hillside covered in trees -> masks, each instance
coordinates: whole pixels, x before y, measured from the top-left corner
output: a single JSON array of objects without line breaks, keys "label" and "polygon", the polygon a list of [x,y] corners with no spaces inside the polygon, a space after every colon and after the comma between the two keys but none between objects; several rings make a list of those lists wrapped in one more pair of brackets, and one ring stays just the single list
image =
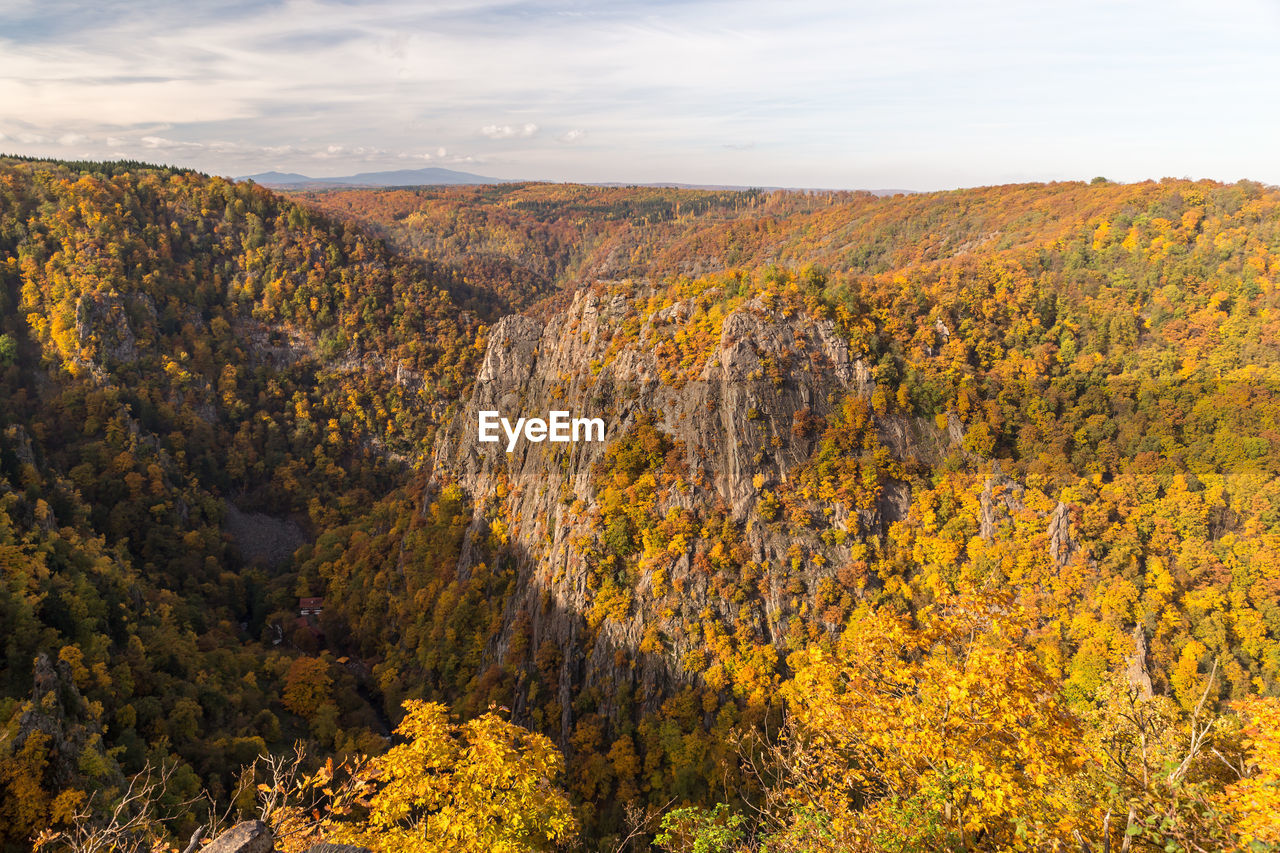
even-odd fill
[{"label": "hillside covered in trees", "polygon": [[[1280,837],[1280,191],[1247,182],[1055,183],[896,196],[599,188],[537,184],[274,194],[253,185],[131,163],[83,164],[0,159],[0,847],[74,849],[78,833],[130,815],[132,833],[183,847],[195,828],[262,813],[288,851],[324,837],[383,849],[948,850],[1271,850]],[[477,411],[538,415],[560,408],[606,420],[606,442],[506,447],[477,442]]]}]

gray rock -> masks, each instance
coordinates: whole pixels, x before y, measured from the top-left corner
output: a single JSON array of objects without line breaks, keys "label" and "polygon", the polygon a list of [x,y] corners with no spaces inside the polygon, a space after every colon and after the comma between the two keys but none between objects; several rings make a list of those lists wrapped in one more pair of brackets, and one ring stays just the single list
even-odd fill
[{"label": "gray rock", "polygon": [[1134,653],[1129,659],[1126,673],[1131,689],[1137,692],[1140,699],[1147,700],[1153,697],[1153,687],[1147,665],[1147,644],[1144,627],[1140,624],[1136,624],[1132,635],[1134,643]]},{"label": "gray rock", "polygon": [[36,467],[36,461],[30,436],[23,426],[15,424],[7,427],[4,434],[6,442],[16,456],[20,464]]},{"label": "gray rock", "polygon": [[911,491],[910,484],[904,481],[896,479],[889,479],[884,484],[879,504],[881,519],[885,524],[900,521],[906,518],[911,502]]},{"label": "gray rock", "polygon": [[20,750],[29,738],[38,734],[47,737],[48,764],[44,773],[58,787],[64,788],[87,784],[79,768],[85,752],[95,754],[108,767],[108,775],[96,781],[104,786],[123,785],[125,780],[114,759],[104,751],[102,744],[102,730],[88,702],[76,687],[70,666],[66,661],[52,659],[42,651],[34,660],[31,702],[25,703],[15,731],[9,732],[13,749]]},{"label": "gray rock", "polygon": [[136,338],[130,324],[125,304],[121,297],[113,293],[107,294],[84,295],[80,300],[77,311],[76,334],[80,345],[94,347],[97,361],[101,367],[111,363],[132,364],[138,360],[138,352]]},{"label": "gray rock", "polygon": [[202,849],[202,853],[273,853],[274,849],[273,833],[267,825],[259,820],[241,822],[220,836],[211,843]]},{"label": "gray rock", "polygon": [[[827,606],[818,599],[853,558],[850,544],[906,516],[912,498],[907,481],[890,480],[873,503],[861,507],[804,496],[811,525],[782,516],[767,523],[758,515],[767,490],[774,501],[796,487],[796,476],[821,446],[823,430],[851,394],[867,399],[877,390],[869,368],[836,332],[833,322],[804,312],[785,315],[759,296],[737,306],[722,319],[716,340],[690,301],[674,302],[646,315],[651,290],[639,283],[628,300],[602,284],[575,291],[572,303],[537,319],[517,314],[494,323],[472,395],[439,430],[434,447],[433,480],[423,496],[424,511],[446,483],[458,485],[475,504],[455,572],[462,582],[484,558],[479,550],[500,511],[519,565],[502,624],[485,653],[505,661],[518,637],[524,649],[557,649],[561,739],[572,733],[574,693],[598,688],[605,697],[598,712],[609,720],[630,711],[617,701],[618,685],[635,685],[638,713],[654,713],[677,686],[701,677],[681,663],[700,645],[681,628],[686,620],[715,617],[784,653],[791,620]],[[672,466],[684,470],[687,489],[670,490],[660,513],[679,507],[717,507],[740,543],[735,558],[753,575],[739,600],[722,593],[725,577],[714,578],[705,556],[691,547],[671,549],[631,578],[631,605],[613,611],[591,632],[582,617],[593,603],[589,561],[579,543],[598,535],[590,521],[596,487],[594,477],[610,446],[648,415],[670,442]],[[478,442],[478,413],[488,409],[507,417],[544,417],[553,410],[605,421],[605,441],[562,443],[518,441],[509,454],[505,442]],[[958,418],[953,431],[938,428],[934,420],[886,414],[869,424],[897,459],[941,460],[962,437]],[[658,629],[661,647],[636,655],[650,628]],[[685,334],[701,343],[690,349],[679,342]],[[507,493],[500,506],[495,497],[500,485]],[[843,535],[822,538],[828,528]]]},{"label": "gray rock", "polygon": [[1069,506],[1060,501],[1051,517],[1048,533],[1049,537],[1049,552],[1056,565],[1062,566],[1069,562],[1078,550],[1079,546],[1071,535],[1071,520]]},{"label": "gray rock", "polygon": [[992,540],[1001,524],[1025,508],[1023,497],[1025,490],[1021,484],[1001,473],[998,462],[993,473],[984,484],[984,489],[980,496],[980,536],[986,541]]},{"label": "gray rock", "polygon": [[244,512],[229,501],[224,501],[224,529],[231,538],[246,561],[254,564],[276,567],[286,563],[297,549],[306,543],[307,539],[301,527],[291,519],[277,518],[265,514]]}]

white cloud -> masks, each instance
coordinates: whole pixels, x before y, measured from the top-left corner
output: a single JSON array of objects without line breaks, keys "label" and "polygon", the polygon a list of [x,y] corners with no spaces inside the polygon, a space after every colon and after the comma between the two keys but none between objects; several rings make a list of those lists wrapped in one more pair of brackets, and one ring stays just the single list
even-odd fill
[{"label": "white cloud", "polygon": [[1025,6],[1008,0],[871,2],[867,0],[693,0],[681,3],[583,3],[566,0],[282,0],[273,3],[93,4],[85,0],[0,1],[0,127],[8,146],[39,155],[57,143],[86,156],[163,156],[211,171],[235,175],[274,167],[301,172],[320,159],[335,170],[404,161],[470,162],[482,153],[498,176],[832,186],[942,186],[1020,178],[1202,174],[1280,181],[1268,142],[1280,128],[1280,117],[1255,105],[1270,101],[1269,81],[1280,78],[1280,55],[1272,47],[1280,26],[1274,5],[1258,0],[1227,0],[1211,6],[1180,0],[1158,10],[1153,1],[1116,4],[1098,0]]},{"label": "white cloud", "polygon": [[303,160],[337,161],[365,166],[377,165],[392,159],[417,158],[452,163],[479,162],[471,155],[450,154],[446,148],[439,147],[430,152],[395,151],[381,147],[332,143],[306,146],[288,144],[265,145],[222,139],[202,141],[174,138],[146,131],[125,131],[113,134],[88,134],[54,129],[50,134],[41,134],[20,130],[0,133],[0,140],[8,139],[26,146],[37,146],[36,150],[19,152],[39,155],[50,153],[38,147],[53,144],[93,152],[85,156],[156,159],[172,162],[177,158],[216,157],[245,164],[253,168],[227,169],[226,173],[251,171],[263,162],[280,165],[286,162],[299,163]]},{"label": "white cloud", "polygon": [[138,141],[144,148],[162,150],[202,150],[207,147],[204,143],[184,142],[152,135],[142,136]]},{"label": "white cloud", "polygon": [[533,123],[526,123],[519,126],[490,124],[481,128],[481,134],[491,139],[526,138],[534,137],[539,131],[538,125]]},{"label": "white cloud", "polygon": [[[11,113],[34,125],[79,124],[120,127],[145,123],[186,123],[249,118],[256,114],[247,97],[253,86],[233,81],[180,80],[125,82],[100,82],[93,79],[58,78],[56,65],[47,65],[39,59],[20,56],[21,50],[10,43],[0,42],[0,103],[5,103]],[[20,79],[28,75],[43,75],[37,79]],[[71,58],[70,63],[85,61]]]},{"label": "white cloud", "polygon": [[300,152],[315,159],[354,159],[362,161],[366,161],[387,156],[397,156],[392,152],[379,147],[367,146],[346,146],[338,144],[329,144],[318,149]]}]

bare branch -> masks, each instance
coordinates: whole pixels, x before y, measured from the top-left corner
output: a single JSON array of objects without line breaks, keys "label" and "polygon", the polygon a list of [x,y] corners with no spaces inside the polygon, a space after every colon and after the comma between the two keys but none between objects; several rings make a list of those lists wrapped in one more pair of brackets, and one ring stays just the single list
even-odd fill
[{"label": "bare branch", "polygon": [[1190,718],[1190,738],[1186,755],[1177,767],[1170,773],[1169,784],[1178,785],[1185,777],[1195,759],[1199,756],[1205,741],[1212,729],[1213,720],[1201,723],[1200,718],[1214,682],[1219,660],[1215,658],[1200,698]]}]

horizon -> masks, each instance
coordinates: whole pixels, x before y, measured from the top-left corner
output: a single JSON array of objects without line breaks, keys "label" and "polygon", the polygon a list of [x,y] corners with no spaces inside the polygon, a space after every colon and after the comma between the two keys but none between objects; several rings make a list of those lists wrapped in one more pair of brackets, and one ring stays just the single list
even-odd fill
[{"label": "horizon", "polygon": [[8,0],[0,15],[0,149],[59,159],[161,159],[212,174],[241,175],[269,171],[335,174],[437,166],[512,180],[934,190],[1104,176],[1125,183],[1157,174],[1277,183],[1280,173],[1268,146],[1280,124],[1264,107],[1280,69],[1272,44],[1280,33],[1280,9],[1259,0],[1236,0],[1207,9],[1192,3],[1054,4],[1029,11],[1020,4],[990,0],[960,8],[934,0],[919,0],[890,7],[811,0],[782,9],[762,1],[610,2],[385,2],[200,0],[176,10],[160,2],[94,4]]},{"label": "horizon", "polygon": [[[131,158],[102,159],[96,158],[68,158],[55,155],[24,154],[0,150],[0,159],[12,158],[37,162],[79,162],[104,164],[134,162],[145,168],[192,171],[209,177],[238,182],[252,181],[279,191],[313,189],[315,184],[334,182],[332,186],[318,189],[397,189],[440,186],[449,187],[516,185],[571,185],[602,188],[640,188],[644,187],[729,192],[765,191],[825,193],[852,193],[867,192],[888,197],[898,194],[919,195],[1020,186],[1050,186],[1062,184],[1089,184],[1101,178],[1108,184],[1125,185],[1172,182],[1200,183],[1207,182],[1228,186],[1243,182],[1255,183],[1267,188],[1280,188],[1280,184],[1245,176],[1231,180],[1203,177],[1164,175],[1121,180],[1102,175],[1045,179],[1030,178],[1025,180],[924,189],[901,187],[831,187],[764,185],[735,185],[688,181],[635,181],[617,180],[585,181],[536,178],[505,178],[446,167],[434,166],[366,171],[371,175],[403,171],[423,171],[431,169],[492,179],[496,183],[406,184],[369,184],[335,183],[361,174],[311,175],[275,169],[237,175],[222,174],[175,162],[150,161]],[[296,174],[307,179],[293,185],[264,183],[256,178],[272,173]]]}]

